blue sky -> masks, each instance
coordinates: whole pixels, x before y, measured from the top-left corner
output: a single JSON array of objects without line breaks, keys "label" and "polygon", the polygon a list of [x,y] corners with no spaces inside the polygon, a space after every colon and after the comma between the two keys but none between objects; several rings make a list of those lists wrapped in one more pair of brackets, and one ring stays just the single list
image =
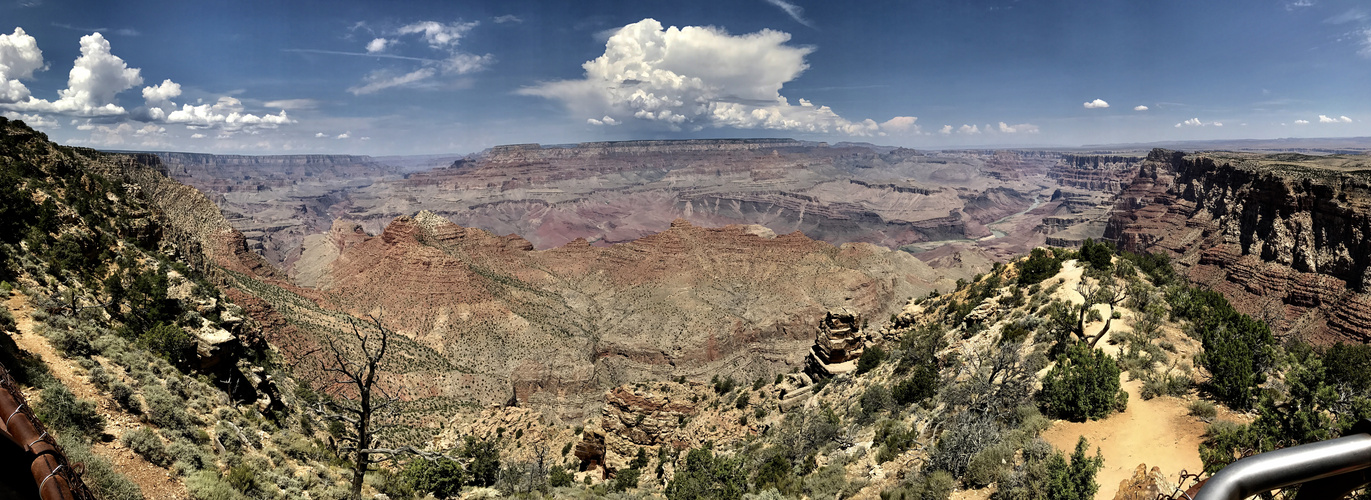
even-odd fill
[{"label": "blue sky", "polygon": [[464,153],[506,143],[714,137],[790,137],[833,142],[847,140],[925,148],[1033,145],[1051,146],[1202,139],[1371,136],[1371,4],[1358,0],[1161,0],[1145,1],[960,0],[837,2],[809,0],[360,2],[123,2],[46,0],[0,1],[0,113],[33,124],[60,142],[101,148],[257,153],[332,152],[378,154]]}]

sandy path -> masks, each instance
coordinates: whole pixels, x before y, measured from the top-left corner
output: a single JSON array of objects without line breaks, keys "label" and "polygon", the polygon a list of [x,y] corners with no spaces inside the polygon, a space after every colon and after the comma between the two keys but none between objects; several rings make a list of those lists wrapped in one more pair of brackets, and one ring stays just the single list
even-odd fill
[{"label": "sandy path", "polygon": [[[143,426],[139,421],[116,406],[108,395],[103,393],[90,383],[83,370],[79,373],[75,363],[67,360],[50,345],[47,339],[34,331],[33,309],[26,296],[16,291],[5,302],[15,318],[19,334],[12,336],[19,348],[38,356],[46,362],[54,376],[71,390],[77,397],[97,402],[101,413],[107,421],[106,433],[117,437],[128,431]],[[107,443],[97,440],[91,447],[92,451],[108,460],[115,465],[115,469],[135,482],[147,499],[182,499],[189,498],[184,486],[166,470],[155,466],[125,447],[117,439]],[[36,391],[26,390],[26,395],[31,401],[39,399]]]},{"label": "sandy path", "polygon": [[1101,450],[1105,463],[1095,478],[1100,487],[1095,499],[1113,499],[1122,481],[1129,479],[1139,464],[1160,467],[1162,475],[1175,482],[1181,471],[1198,472],[1203,467],[1197,450],[1206,424],[1197,418],[1188,415],[1187,400],[1164,395],[1145,402],[1139,395],[1142,382],[1138,380],[1122,384],[1130,396],[1127,410],[1121,414],[1116,413],[1104,420],[1079,423],[1057,420],[1041,437],[1068,455],[1074,450],[1079,436],[1083,435],[1088,439],[1092,455],[1096,446]]}]

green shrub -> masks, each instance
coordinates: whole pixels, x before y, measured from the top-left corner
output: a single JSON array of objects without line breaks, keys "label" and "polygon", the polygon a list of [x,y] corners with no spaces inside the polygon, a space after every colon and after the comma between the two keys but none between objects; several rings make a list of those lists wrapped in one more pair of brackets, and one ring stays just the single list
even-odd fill
[{"label": "green shrub", "polygon": [[198,500],[246,500],[247,498],[227,482],[220,478],[219,473],[209,470],[203,470],[190,475],[185,482],[188,491],[193,499]]},{"label": "green shrub", "polygon": [[611,486],[611,490],[617,492],[627,491],[628,489],[637,488],[638,482],[641,475],[641,470],[634,468],[629,468],[616,472],[614,480]]},{"label": "green shrub", "polygon": [[1250,425],[1241,424],[1220,420],[1208,425],[1199,449],[1205,473],[1212,475],[1237,459],[1234,457],[1243,457],[1260,452],[1258,440]]},{"label": "green shrub", "polygon": [[908,480],[906,484],[892,490],[883,491],[880,496],[881,500],[948,500],[956,485],[956,480],[946,471],[937,470],[928,473],[919,475]]},{"label": "green shrub", "polygon": [[1048,459],[1047,466],[1049,476],[1048,491],[1054,492],[1051,498],[1063,500],[1092,500],[1100,487],[1093,478],[1102,466],[1103,460],[1098,449],[1094,458],[1087,458],[1088,441],[1082,436],[1078,441],[1069,463],[1058,453],[1053,455]]},{"label": "green shrub", "polygon": [[878,346],[872,346],[865,349],[858,361],[856,369],[856,374],[860,375],[869,372],[880,364],[886,358],[886,352]]},{"label": "green shrub", "polygon": [[743,471],[739,460],[716,456],[713,452],[712,446],[708,444],[702,447],[693,449],[688,453],[685,463],[677,470],[668,484],[665,494],[669,500],[718,499],[739,500],[747,487],[747,479]]},{"label": "green shrub", "polygon": [[1194,400],[1188,406],[1189,414],[1204,419],[1212,419],[1216,417],[1217,413],[1215,405],[1209,401],[1201,400]]},{"label": "green shrub", "polygon": [[927,365],[921,365],[914,368],[908,377],[896,384],[892,392],[892,396],[895,403],[904,406],[923,402],[936,395],[939,382],[939,374],[934,367]]},{"label": "green shrub", "polygon": [[758,467],[754,480],[755,490],[763,490],[774,488],[781,493],[793,493],[796,486],[792,463],[781,453],[775,453]]},{"label": "green shrub", "polygon": [[1056,364],[1043,379],[1043,387],[1038,399],[1044,413],[1052,417],[1078,421],[1100,419],[1105,417],[1119,406],[1120,399],[1126,403],[1126,396],[1120,396],[1119,369],[1113,358],[1098,349],[1093,349],[1081,342],[1070,346],[1065,353],[1058,357]]},{"label": "green shrub", "polygon": [[148,462],[161,467],[165,467],[171,464],[171,458],[161,440],[153,430],[141,426],[139,429],[127,432],[122,436],[121,440],[126,447],[145,458]]},{"label": "green shrub", "polygon": [[97,497],[106,500],[140,500],[144,498],[137,484],[116,471],[109,460],[92,452],[85,443],[75,436],[59,436],[58,441],[70,463],[84,463],[85,471],[82,477],[85,484],[93,490]]},{"label": "green shrub", "polygon": [[228,484],[238,491],[247,495],[256,497],[255,493],[259,490],[259,485],[257,479],[258,471],[246,464],[241,464],[231,468],[228,475],[225,479]]},{"label": "green shrub", "polygon": [[881,384],[877,383],[869,386],[863,393],[859,401],[861,410],[860,421],[867,422],[873,421],[878,414],[885,411],[893,406],[894,401],[890,391]]},{"label": "green shrub", "polygon": [[1275,364],[1274,339],[1268,325],[1236,311],[1222,295],[1216,292],[1185,287],[1173,287],[1166,295],[1173,317],[1191,320],[1195,334],[1201,341],[1204,351],[1196,356],[1197,361],[1211,373],[1211,379],[1208,385],[1216,398],[1234,408],[1249,409],[1255,401],[1259,385],[1265,381],[1266,372]]},{"label": "green shrub", "polygon": [[1105,271],[1110,269],[1111,259],[1114,252],[1114,247],[1112,243],[1104,241],[1097,243],[1091,238],[1087,238],[1083,243],[1079,251],[1080,259],[1096,270]]},{"label": "green shrub", "polygon": [[59,383],[50,385],[42,391],[42,399],[35,407],[37,414],[43,423],[61,432],[68,431],[88,436],[96,436],[103,432],[105,425],[104,419],[97,411],[97,407],[94,402],[79,399],[65,386]]},{"label": "green shrub", "polygon": [[192,420],[186,409],[186,402],[170,392],[161,384],[154,383],[144,386],[143,395],[147,405],[146,409],[152,422],[160,427],[166,432],[174,433],[192,437]]},{"label": "green shrub", "polygon": [[555,488],[572,486],[571,485],[575,476],[560,465],[554,465],[549,472],[549,482],[550,486]]},{"label": "green shrub", "polygon": [[181,365],[196,356],[196,341],[181,328],[173,324],[158,323],[138,337],[138,345],[166,359],[174,364]]},{"label": "green shrub", "polygon": [[711,378],[711,383],[717,395],[722,395],[732,391],[736,386],[736,381],[730,376],[721,378],[716,375]]},{"label": "green shrub", "polygon": [[803,489],[809,498],[844,498],[854,492],[846,478],[846,472],[841,463],[832,463],[811,474],[803,479]]},{"label": "green shrub", "polygon": [[1016,450],[1012,443],[1001,441],[983,449],[972,456],[963,477],[969,486],[980,488],[1000,481],[1002,476],[1009,471],[1009,463],[1014,460]]},{"label": "green shrub", "polygon": [[1042,248],[1034,248],[1030,254],[1029,258],[1019,265],[1019,284],[1024,285],[1032,285],[1040,282],[1049,277],[1056,275],[1061,270],[1061,262],[1055,254]]},{"label": "green shrub", "polygon": [[142,404],[135,396],[135,391],[128,385],[121,383],[117,383],[110,388],[110,393],[112,398],[118,405],[134,415],[141,415],[143,411]]},{"label": "green shrub", "polygon": [[735,408],[739,410],[745,409],[748,405],[750,401],[750,394],[746,392],[742,392],[735,400]]},{"label": "green shrub", "polygon": [[458,462],[451,460],[440,458],[435,460],[417,459],[408,463],[401,473],[416,493],[421,492],[433,494],[436,498],[443,499],[457,496],[461,488],[468,480],[466,472]]}]

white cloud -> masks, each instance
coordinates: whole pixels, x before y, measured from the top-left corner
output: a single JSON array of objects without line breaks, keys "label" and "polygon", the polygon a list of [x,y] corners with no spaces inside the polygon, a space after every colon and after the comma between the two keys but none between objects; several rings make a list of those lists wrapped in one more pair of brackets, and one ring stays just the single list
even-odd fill
[{"label": "white cloud", "polygon": [[45,67],[41,50],[37,47],[36,40],[21,28],[15,27],[13,34],[0,35],[0,103],[12,103],[22,101],[30,97],[30,90],[18,80],[32,78],[34,72]]},{"label": "white cloud", "polygon": [[1093,101],[1085,102],[1084,107],[1088,109],[1107,108],[1109,107],[1109,104],[1105,101],[1101,99],[1094,99]]},{"label": "white cloud", "polygon": [[378,53],[384,51],[390,40],[383,38],[375,38],[368,43],[365,48],[366,48],[367,53]]},{"label": "white cloud", "polygon": [[268,114],[258,115],[243,113],[244,108],[239,100],[233,97],[223,96],[216,103],[193,106],[187,103],[180,109],[166,115],[166,122],[171,123],[184,124],[190,128],[215,128],[229,132],[242,130],[253,132],[262,129],[274,129],[280,125],[294,123],[283,110],[277,115]]},{"label": "white cloud", "polygon": [[317,133],[316,133],[314,137],[318,138],[322,138],[327,136],[324,133],[320,132]]},{"label": "white cloud", "polygon": [[298,98],[296,99],[287,99],[267,101],[262,105],[267,108],[288,110],[311,109],[317,108],[320,104],[318,100],[305,98]]},{"label": "white cloud", "polygon": [[1309,124],[1310,122],[1306,120],[1300,119],[1299,120],[1295,120],[1294,123],[1298,125],[1302,125]]},{"label": "white cloud", "polygon": [[587,123],[593,125],[599,126],[606,125],[611,126],[618,125],[620,122],[609,116],[605,116],[600,119],[593,118],[587,119]]},{"label": "white cloud", "polygon": [[1202,126],[1205,124],[1197,118],[1192,118],[1177,124],[1176,127],[1187,126]]},{"label": "white cloud", "polygon": [[36,114],[26,114],[11,111],[0,113],[0,115],[12,120],[22,120],[27,125],[34,128],[43,129],[56,129],[61,127],[61,124],[55,119]]},{"label": "white cloud", "polygon": [[791,38],[787,33],[770,30],[735,36],[715,27],[664,28],[657,20],[647,19],[618,29],[606,42],[605,54],[582,65],[586,73],[584,79],[549,82],[517,91],[522,94],[562,101],[575,116],[586,117],[612,116],[619,121],[652,128],[701,130],[706,127],[757,128],[816,133],[837,133],[866,136],[880,134],[881,126],[872,120],[849,121],[825,106],[818,106],[801,98],[795,106],[779,93],[781,88],[808,68],[804,57],[815,49],[785,45]]},{"label": "white cloud", "polygon": [[[396,38],[375,38],[366,44],[366,55],[421,62],[421,68],[408,70],[382,69],[373,71],[363,78],[363,82],[346,90],[356,95],[368,94],[391,88],[402,87],[422,87],[435,88],[439,87],[432,79],[440,75],[462,75],[484,70],[496,61],[492,54],[478,55],[462,52],[458,47],[467,33],[477,26],[479,22],[455,22],[446,24],[433,21],[422,21],[403,26],[391,34]],[[401,42],[399,37],[420,36],[431,49],[443,52],[443,56],[439,58],[428,58],[383,54],[384,50]],[[348,55],[359,55],[363,54],[329,51],[309,51]]]},{"label": "white cloud", "polygon": [[1361,33],[1362,39],[1361,41],[1362,47],[1358,52],[1358,54],[1364,57],[1371,58],[1371,28],[1368,28]]},{"label": "white cloud", "polygon": [[953,131],[953,127],[950,125],[944,125],[939,131],[940,134],[946,135],[950,135]]},{"label": "white cloud", "polygon": [[[918,117],[906,116],[898,116],[879,124],[882,130],[893,132],[905,132],[912,129],[914,133],[919,134],[920,128],[916,123]],[[809,101],[800,100],[802,106],[806,105]]]},{"label": "white cloud", "polygon": [[980,129],[975,125],[969,125],[965,124],[960,127],[957,130],[958,133],[966,135],[976,135],[981,133]]},{"label": "white cloud", "polygon": [[59,91],[59,100],[51,101],[29,97],[27,101],[13,103],[6,106],[14,109],[81,116],[115,116],[127,114],[125,109],[113,102],[114,95],[144,82],[138,68],[129,68],[123,60],[111,53],[109,42],[98,32],[80,38],[81,55],[75,60],[68,79],[68,88]]},{"label": "white cloud", "polygon": [[1222,127],[1223,125],[1223,123],[1217,121],[1212,123],[1212,125],[1216,127]]},{"label": "white cloud", "polygon": [[457,22],[444,24],[433,21],[422,21],[403,26],[398,31],[399,35],[421,34],[431,47],[436,49],[454,47],[459,43],[462,37],[472,29],[478,26],[479,22]]},{"label": "white cloud", "polygon": [[358,95],[368,94],[389,88],[407,85],[422,81],[437,75],[437,70],[431,67],[425,67],[402,75],[397,75],[385,70],[374,71],[364,79],[364,84],[347,89],[351,94]]},{"label": "white cloud", "polygon": [[501,15],[493,18],[493,22],[497,24],[514,23],[521,23],[524,21],[522,19],[514,15]]},{"label": "white cloud", "polygon": [[998,127],[999,131],[1005,133],[1027,133],[1032,134],[1039,133],[1039,127],[1035,125],[1026,123],[1014,125],[1008,125],[1004,122],[999,122]]},{"label": "white cloud", "polygon": [[1134,111],[1146,111],[1150,108],[1144,105],[1139,105],[1134,107]]},{"label": "white cloud", "polygon": [[166,138],[167,136],[165,128],[155,124],[146,124],[140,127],[126,122],[115,125],[94,125],[89,128],[85,128],[81,130],[92,130],[88,139],[77,139],[70,141],[74,144],[86,144],[94,146],[115,146],[166,147],[170,145]]},{"label": "white cloud", "polygon": [[812,22],[803,17],[803,8],[785,0],[764,0],[768,3],[781,9],[794,20],[799,23],[812,28],[813,26]]},{"label": "white cloud", "polygon": [[1351,123],[1354,121],[1346,116],[1342,116],[1335,118],[1329,117],[1325,115],[1319,115],[1319,123]]},{"label": "white cloud", "polygon": [[182,91],[181,86],[169,79],[167,79],[157,86],[144,87],[142,94],[146,102],[150,105],[157,103],[169,102],[173,99],[181,95]]},{"label": "white cloud", "polygon": [[190,138],[197,139],[201,139],[206,137],[206,135],[201,133],[193,133]]},{"label": "white cloud", "polygon": [[350,132],[345,132],[336,136],[336,139],[348,139],[350,136]]}]

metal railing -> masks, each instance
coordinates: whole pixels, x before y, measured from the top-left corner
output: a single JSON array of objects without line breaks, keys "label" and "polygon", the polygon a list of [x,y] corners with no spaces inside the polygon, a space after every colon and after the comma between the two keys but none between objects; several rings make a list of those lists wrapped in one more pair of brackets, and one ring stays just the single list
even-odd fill
[{"label": "metal railing", "polygon": [[1299,484],[1296,500],[1339,499],[1371,482],[1371,420],[1365,420],[1356,425],[1348,436],[1276,450],[1244,458],[1234,462],[1213,475],[1198,492],[1194,500],[1238,500],[1262,493]]}]

